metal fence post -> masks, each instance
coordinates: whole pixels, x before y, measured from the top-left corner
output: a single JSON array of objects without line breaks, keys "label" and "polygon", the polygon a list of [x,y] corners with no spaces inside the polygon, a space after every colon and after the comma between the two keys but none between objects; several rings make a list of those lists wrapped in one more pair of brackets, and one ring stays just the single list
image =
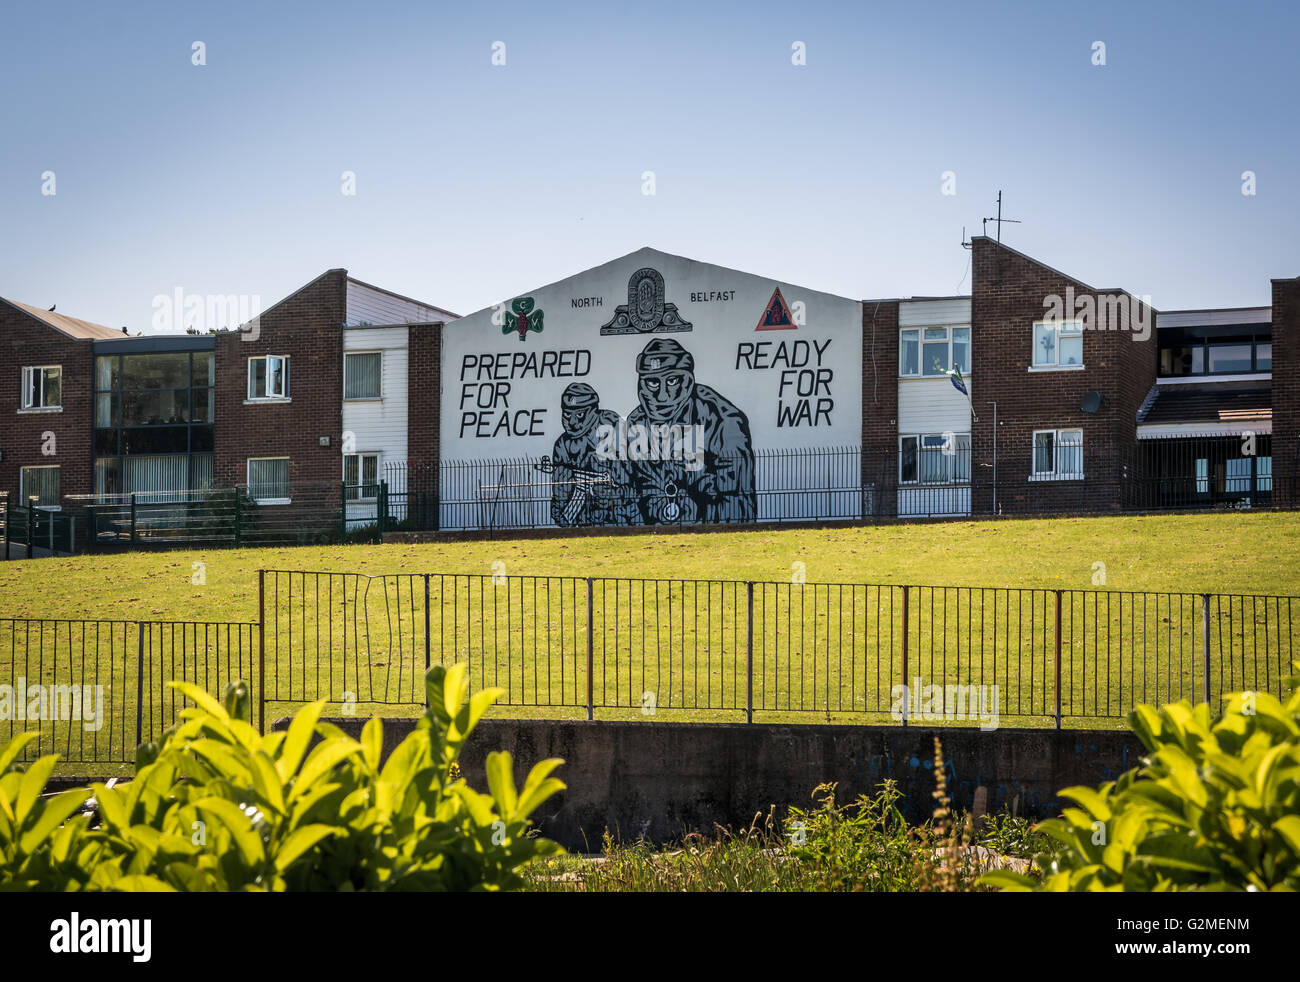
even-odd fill
[{"label": "metal fence post", "polygon": [[143,730],[142,725],[144,690],[144,637],[145,627],[144,622],[136,622],[137,632],[137,694],[136,717],[136,744],[138,748],[143,742]]},{"label": "metal fence post", "polygon": [[377,512],[377,533],[376,542],[382,542],[382,539],[386,525],[388,506],[388,489],[386,480],[379,483],[378,491]]},{"label": "metal fence post", "polygon": [[258,575],[259,630],[258,647],[258,688],[259,710],[259,732],[265,734],[265,591],[265,570],[259,568]]},{"label": "metal fence post", "polygon": [[1054,681],[1055,697],[1055,729],[1059,731],[1061,727],[1061,710],[1062,704],[1061,681],[1061,634],[1062,612],[1062,590],[1055,590],[1055,599]]},{"label": "metal fence post", "polygon": [[137,507],[136,492],[130,493],[130,541],[133,546],[136,542],[137,536],[136,528],[137,514]]},{"label": "metal fence post", "polygon": [[753,619],[754,597],[754,581],[747,581],[746,585],[747,601],[747,647],[746,651],[747,663],[746,678],[747,682],[746,699],[746,723],[753,724]]},{"label": "metal fence post", "polygon": [[[431,648],[430,627],[431,623],[430,612],[430,577],[426,572],[423,576],[424,584],[424,615],[425,649],[424,666],[427,673],[431,666]],[[426,687],[426,709],[428,703]]]},{"label": "metal fence post", "polygon": [[341,489],[340,512],[341,543],[346,543],[347,535],[347,487],[346,482],[341,482]]},{"label": "metal fence post", "polygon": [[910,708],[911,694],[908,684],[908,644],[909,622],[909,586],[902,586],[902,680],[905,697],[902,718],[902,726],[907,727],[908,713]]},{"label": "metal fence post", "polygon": [[232,488],[233,498],[233,519],[234,543],[236,547],[240,547],[241,537],[241,513],[240,498],[238,487]]},{"label": "metal fence post", "polygon": [[1202,594],[1201,598],[1202,628],[1203,680],[1203,699],[1209,705],[1211,698],[1210,652],[1210,594]]},{"label": "metal fence post", "polygon": [[589,576],[586,580],[587,614],[586,664],[586,702],[587,720],[591,722],[594,718],[593,677],[594,655],[594,638],[593,581]]}]

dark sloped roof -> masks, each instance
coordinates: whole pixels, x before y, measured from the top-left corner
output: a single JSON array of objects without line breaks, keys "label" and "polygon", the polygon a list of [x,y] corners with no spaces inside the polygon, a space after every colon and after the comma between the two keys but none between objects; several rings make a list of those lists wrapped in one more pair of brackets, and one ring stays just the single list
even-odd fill
[{"label": "dark sloped roof", "polygon": [[1271,391],[1267,388],[1241,390],[1201,389],[1185,391],[1160,391],[1155,402],[1143,420],[1143,424],[1194,422],[1228,422],[1242,420],[1266,420],[1272,418]]}]

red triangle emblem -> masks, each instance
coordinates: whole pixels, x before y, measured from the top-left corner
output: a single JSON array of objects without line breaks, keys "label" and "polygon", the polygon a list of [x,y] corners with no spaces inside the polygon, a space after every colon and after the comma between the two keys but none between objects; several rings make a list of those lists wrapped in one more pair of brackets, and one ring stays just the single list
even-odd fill
[{"label": "red triangle emblem", "polygon": [[764,312],[755,329],[757,331],[780,330],[792,330],[797,329],[789,308],[778,286],[765,308]]}]

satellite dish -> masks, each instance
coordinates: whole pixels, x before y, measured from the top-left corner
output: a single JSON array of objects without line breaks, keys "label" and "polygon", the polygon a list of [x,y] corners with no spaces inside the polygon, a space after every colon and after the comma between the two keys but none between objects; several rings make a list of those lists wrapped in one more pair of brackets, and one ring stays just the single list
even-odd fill
[{"label": "satellite dish", "polygon": [[1080,411],[1089,414],[1096,414],[1101,406],[1102,400],[1100,393],[1095,390],[1090,390],[1082,395],[1080,406]]}]

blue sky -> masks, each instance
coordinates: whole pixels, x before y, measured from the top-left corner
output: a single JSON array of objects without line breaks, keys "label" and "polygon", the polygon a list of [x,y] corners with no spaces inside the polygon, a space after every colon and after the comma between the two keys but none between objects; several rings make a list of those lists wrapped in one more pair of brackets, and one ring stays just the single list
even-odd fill
[{"label": "blue sky", "polygon": [[[1219,3],[605,4],[221,3],[99,3],[6,6],[0,44],[0,294],[132,331],[148,329],[156,294],[258,294],[266,307],[330,267],[464,314],[647,245],[854,298],[954,294],[971,286],[961,232],[976,233],[1004,190],[1005,242],[1093,285],[1149,294],[1158,308],[1267,304],[1270,278],[1300,275],[1300,139],[1294,106],[1300,14],[1294,4]],[[941,195],[942,172],[955,171],[957,195]],[[340,193],[343,171],[356,172],[356,195]],[[206,66],[191,64],[192,42],[206,44]],[[1257,194],[1240,193],[1245,170],[1256,172]],[[43,172],[56,173],[56,195],[41,195]],[[806,45],[806,66],[791,65],[793,42]],[[1106,65],[1092,65],[1092,45],[1106,42]],[[655,195],[642,194],[642,172],[655,172]],[[506,65],[491,64],[495,41],[505,42]]]}]

